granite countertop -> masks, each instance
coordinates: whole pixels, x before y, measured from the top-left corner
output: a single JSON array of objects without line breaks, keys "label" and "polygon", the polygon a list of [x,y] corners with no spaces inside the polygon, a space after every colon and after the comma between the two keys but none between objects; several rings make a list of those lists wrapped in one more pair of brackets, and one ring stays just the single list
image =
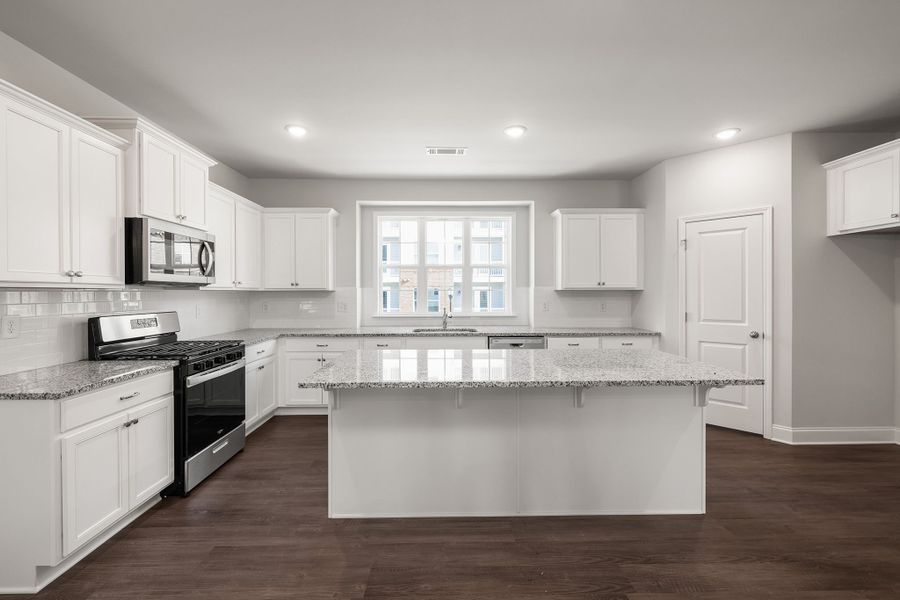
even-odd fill
[{"label": "granite countertop", "polygon": [[315,372],[299,387],[321,387],[331,389],[392,388],[574,387],[618,386],[763,385],[763,379],[750,378],[740,373],[655,350],[546,349],[542,350],[417,350],[347,351]]},{"label": "granite countertop", "polygon": [[177,361],[157,361],[80,361],[0,376],[0,400],[54,400],[88,392],[136,378],[172,369],[178,365]]},{"label": "granite countertop", "polygon": [[414,332],[414,327],[374,327],[352,328],[265,328],[234,331],[200,338],[206,340],[242,340],[247,346],[284,337],[466,337],[504,336],[511,337],[533,336],[562,337],[638,336],[660,336],[659,332],[636,328],[626,327],[596,328],[568,328],[513,326],[474,326],[475,332],[457,331],[459,330]]}]

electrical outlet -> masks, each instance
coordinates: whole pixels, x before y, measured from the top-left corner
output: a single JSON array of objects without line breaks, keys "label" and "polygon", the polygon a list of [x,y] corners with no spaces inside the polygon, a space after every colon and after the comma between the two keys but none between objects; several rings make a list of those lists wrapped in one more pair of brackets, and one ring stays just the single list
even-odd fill
[{"label": "electrical outlet", "polygon": [[542,307],[543,312],[549,312],[550,310],[550,304],[548,301],[544,301],[546,302],[543,302]]},{"label": "electrical outlet", "polygon": [[21,325],[21,317],[17,316],[5,316],[0,319],[0,338],[9,339],[18,338],[19,336]]},{"label": "electrical outlet", "polygon": [[268,313],[269,311],[269,304],[266,302],[265,301],[262,305],[262,310],[264,313]]},{"label": "electrical outlet", "polygon": [[601,302],[599,308],[600,312],[607,312],[607,305],[605,302]]},{"label": "electrical outlet", "polygon": [[200,319],[201,317],[201,305],[196,303],[195,308],[195,318]]},{"label": "electrical outlet", "polygon": [[337,302],[337,312],[342,313],[346,313],[348,310],[348,306],[346,302]]}]

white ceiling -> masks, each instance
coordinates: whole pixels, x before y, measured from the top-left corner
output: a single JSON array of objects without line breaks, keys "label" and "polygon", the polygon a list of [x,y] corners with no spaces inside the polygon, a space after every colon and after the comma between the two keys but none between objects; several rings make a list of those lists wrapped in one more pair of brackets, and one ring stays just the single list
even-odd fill
[{"label": "white ceiling", "polygon": [[[610,177],[634,175],[662,159],[718,146],[713,132],[732,125],[744,129],[737,142],[792,131],[838,127],[900,130],[893,118],[900,116],[900,1],[896,0],[161,0],[0,0],[0,29],[250,177]],[[466,157],[426,157],[425,145],[469,146]],[[307,125],[310,135],[298,142],[282,131],[286,122]],[[527,124],[528,134],[518,141],[502,135],[504,125]]]}]

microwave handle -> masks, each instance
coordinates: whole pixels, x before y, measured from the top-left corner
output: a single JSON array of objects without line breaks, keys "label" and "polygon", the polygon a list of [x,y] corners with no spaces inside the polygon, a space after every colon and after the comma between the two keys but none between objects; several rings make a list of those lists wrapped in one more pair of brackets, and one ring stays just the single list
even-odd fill
[{"label": "microwave handle", "polygon": [[[201,248],[200,259],[201,271],[204,276],[209,276],[212,271],[215,259],[214,258],[214,253],[208,241],[203,241]],[[203,257],[205,251],[208,263],[204,267],[204,261]]]}]

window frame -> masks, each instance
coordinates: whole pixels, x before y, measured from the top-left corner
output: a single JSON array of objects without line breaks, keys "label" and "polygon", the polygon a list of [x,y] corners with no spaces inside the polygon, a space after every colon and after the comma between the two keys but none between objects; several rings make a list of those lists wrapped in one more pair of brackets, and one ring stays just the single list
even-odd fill
[{"label": "window frame", "polygon": [[[472,210],[456,212],[439,212],[410,210],[401,212],[373,211],[374,244],[373,263],[376,297],[375,318],[441,318],[441,313],[428,313],[428,285],[427,276],[429,268],[462,268],[462,309],[452,311],[453,316],[479,318],[514,317],[515,266],[516,260],[516,213],[508,210],[486,210],[472,207]],[[417,224],[417,298],[416,312],[387,312],[383,310],[382,249],[381,225],[384,220],[415,220]],[[471,225],[473,221],[504,220],[508,222],[505,262],[488,267],[506,269],[506,307],[504,311],[474,312],[471,305],[474,297],[473,269],[486,267],[479,263],[473,266]],[[427,221],[445,221],[463,221],[463,249],[462,264],[428,264],[426,225]],[[400,263],[397,268],[411,268],[414,266]]]}]

